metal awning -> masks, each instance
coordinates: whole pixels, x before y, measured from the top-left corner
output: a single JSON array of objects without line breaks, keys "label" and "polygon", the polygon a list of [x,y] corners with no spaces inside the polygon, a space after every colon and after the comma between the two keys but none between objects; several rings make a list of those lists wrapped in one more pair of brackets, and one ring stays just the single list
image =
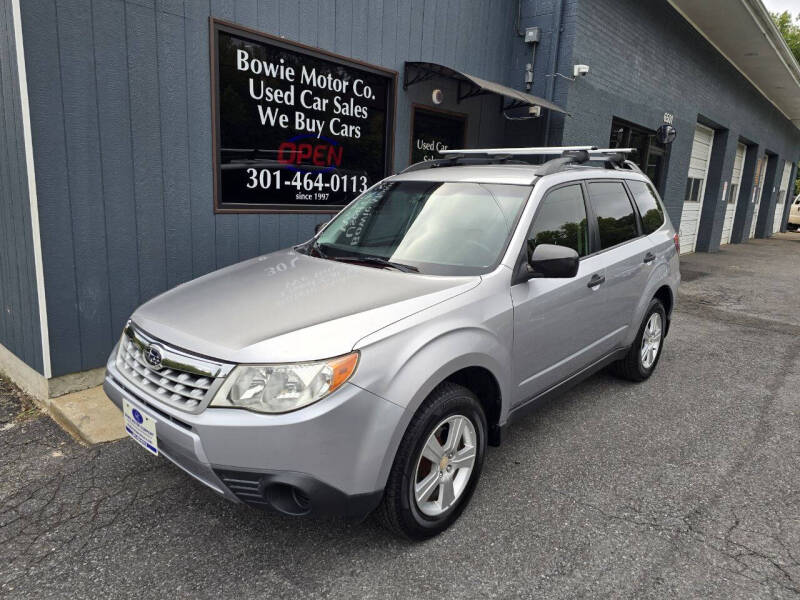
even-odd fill
[{"label": "metal awning", "polygon": [[471,97],[489,94],[500,95],[501,109],[503,111],[524,106],[537,106],[561,113],[568,114],[563,108],[543,98],[522,92],[501,84],[483,79],[440,64],[427,62],[414,62],[406,61],[403,86],[406,90],[409,86],[438,77],[444,77],[455,79],[458,83],[458,102]]},{"label": "metal awning", "polygon": [[760,93],[777,107],[796,127],[800,128],[800,65],[777,29],[761,0],[668,0],[673,7],[747,79]]}]

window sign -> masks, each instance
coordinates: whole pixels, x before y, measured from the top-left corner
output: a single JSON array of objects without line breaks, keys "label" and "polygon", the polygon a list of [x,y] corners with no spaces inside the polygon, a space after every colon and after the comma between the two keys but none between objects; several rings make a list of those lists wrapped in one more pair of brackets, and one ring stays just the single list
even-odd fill
[{"label": "window sign", "polygon": [[413,112],[412,131],[411,164],[444,157],[438,154],[440,150],[465,148],[466,115],[427,108],[414,105]]},{"label": "window sign", "polygon": [[214,117],[215,209],[219,212],[304,212],[334,212],[388,174],[391,162],[396,73],[301,45],[212,20],[212,93]]}]

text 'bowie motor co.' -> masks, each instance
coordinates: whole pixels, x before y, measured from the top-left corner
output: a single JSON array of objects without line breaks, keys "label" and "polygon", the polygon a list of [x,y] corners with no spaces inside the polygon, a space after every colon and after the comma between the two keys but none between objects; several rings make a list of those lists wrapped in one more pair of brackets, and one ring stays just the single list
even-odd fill
[{"label": "text 'bowie motor co.'", "polygon": [[[351,80],[335,77],[329,72],[325,74],[318,73],[315,67],[310,68],[301,64],[299,75],[294,67],[286,65],[283,57],[276,63],[251,57],[246,49],[236,49],[236,70],[250,73],[249,92],[253,100],[270,103],[278,106],[257,105],[261,124],[315,134],[318,138],[326,134],[356,139],[361,138],[361,125],[344,123],[340,116],[365,120],[369,117],[368,107],[358,103],[356,99],[376,100],[372,88],[360,78]],[[265,85],[262,76],[289,82],[288,90]],[[302,109],[324,112],[332,112],[334,116],[327,120],[307,116]],[[315,95],[314,89],[337,93],[330,99]],[[293,115],[285,113],[281,107],[293,108]],[[294,83],[307,87],[298,92]],[[347,94],[345,98],[338,94]]]}]

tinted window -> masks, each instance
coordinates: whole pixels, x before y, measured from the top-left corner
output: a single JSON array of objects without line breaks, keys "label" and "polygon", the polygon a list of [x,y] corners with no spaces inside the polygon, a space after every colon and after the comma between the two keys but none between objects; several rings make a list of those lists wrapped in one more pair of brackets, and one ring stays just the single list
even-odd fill
[{"label": "tinted window", "polygon": [[634,211],[622,182],[596,182],[588,184],[589,193],[593,209],[597,219],[601,248],[605,249],[637,237],[638,233]]},{"label": "tinted window", "polygon": [[655,191],[650,185],[640,181],[628,181],[629,188],[633,195],[641,216],[643,232],[649,234],[657,230],[664,222],[664,214],[661,206],[657,199]]},{"label": "tinted window", "polygon": [[580,257],[589,254],[587,219],[582,190],[578,184],[554,190],[547,195],[538,211],[529,235],[528,244],[529,252],[532,252],[536,245],[544,243],[570,247],[576,251]]}]

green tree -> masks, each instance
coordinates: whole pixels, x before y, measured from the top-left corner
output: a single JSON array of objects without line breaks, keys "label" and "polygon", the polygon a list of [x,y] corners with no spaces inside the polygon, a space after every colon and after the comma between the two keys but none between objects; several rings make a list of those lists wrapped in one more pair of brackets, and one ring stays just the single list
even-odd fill
[{"label": "green tree", "polygon": [[[800,64],[800,13],[793,17],[789,10],[782,13],[770,13],[779,31],[798,62]],[[795,184],[795,194],[800,194],[800,169],[798,169]]]},{"label": "green tree", "polygon": [[770,13],[776,25],[799,64],[800,62],[800,12],[795,17],[787,10],[782,13]]}]

